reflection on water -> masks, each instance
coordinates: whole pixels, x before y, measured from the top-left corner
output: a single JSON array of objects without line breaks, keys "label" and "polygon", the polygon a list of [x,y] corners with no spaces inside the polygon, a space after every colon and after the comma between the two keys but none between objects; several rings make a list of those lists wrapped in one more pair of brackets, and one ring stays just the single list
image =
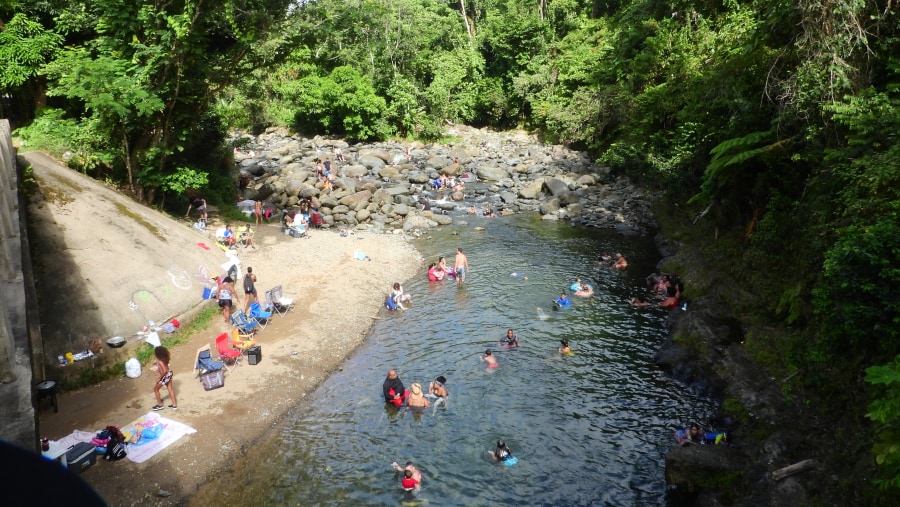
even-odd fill
[{"label": "reflection on water", "polygon": [[[706,418],[713,411],[710,402],[697,399],[654,367],[651,357],[664,338],[663,313],[657,309],[637,310],[627,306],[629,296],[645,291],[644,280],[658,258],[650,239],[626,239],[614,234],[516,218],[473,219],[434,234],[423,247],[429,263],[444,255],[451,265],[456,246],[464,247],[472,270],[462,287],[450,281],[429,283],[423,274],[403,286],[414,298],[410,309],[382,315],[366,344],[297,408],[273,435],[236,464],[232,477],[205,488],[201,499],[271,505],[666,505],[662,455],[673,442],[672,432],[691,420]],[[381,396],[381,383],[390,368],[396,368],[407,388],[415,381],[425,386],[438,375],[445,375],[450,396],[446,407],[416,411],[386,407]],[[413,460],[425,476],[419,495],[401,492],[391,462]],[[571,307],[553,312],[551,301],[578,276],[596,289],[590,299],[575,298]],[[631,264],[624,274],[594,264],[600,252],[623,252]],[[496,464],[487,452],[502,437],[520,461],[512,468]],[[509,327],[518,332],[521,348],[501,350],[497,343]],[[487,348],[493,350],[501,366],[491,370],[478,360]],[[561,338],[567,339],[576,354],[563,358],[556,351]],[[472,231],[478,225],[489,227],[486,233]]]}]

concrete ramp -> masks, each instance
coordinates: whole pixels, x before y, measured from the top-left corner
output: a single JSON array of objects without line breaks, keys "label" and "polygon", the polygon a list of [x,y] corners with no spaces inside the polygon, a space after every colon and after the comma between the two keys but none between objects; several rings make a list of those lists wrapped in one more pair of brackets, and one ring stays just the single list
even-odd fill
[{"label": "concrete ramp", "polygon": [[223,251],[215,246],[214,232],[202,233],[191,228],[187,221],[174,220],[58,163],[44,153],[20,153],[20,164],[31,165],[37,191],[28,196],[29,236],[34,249],[33,263],[39,303],[45,354],[48,362],[54,362],[56,355],[84,350],[91,339],[118,336],[133,337],[150,320],[160,323],[189,309],[199,302],[210,277],[222,273],[221,265],[228,260]]}]

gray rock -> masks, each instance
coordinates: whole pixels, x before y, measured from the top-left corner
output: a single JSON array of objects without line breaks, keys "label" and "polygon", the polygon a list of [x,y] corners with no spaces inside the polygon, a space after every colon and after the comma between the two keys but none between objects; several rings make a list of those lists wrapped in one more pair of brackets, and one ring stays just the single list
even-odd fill
[{"label": "gray rock", "polygon": [[338,169],[338,174],[343,177],[354,178],[365,177],[368,173],[368,168],[362,165],[355,165],[351,165],[343,166]]},{"label": "gray rock", "polygon": [[420,184],[424,184],[430,181],[428,175],[423,172],[419,171],[413,171],[408,174],[408,181],[411,183]]},{"label": "gray rock", "polygon": [[364,208],[356,212],[356,219],[360,222],[362,222],[368,219],[371,215],[371,214],[369,210]]},{"label": "gray rock", "polygon": [[398,204],[393,207],[392,213],[401,216],[407,216],[410,212],[410,207],[405,204]]},{"label": "gray rock", "polygon": [[393,199],[394,195],[386,189],[382,188],[374,192],[372,196],[372,202],[379,205],[390,204],[394,203]]},{"label": "gray rock", "polygon": [[439,225],[443,226],[444,225],[449,225],[453,222],[453,218],[449,215],[437,214],[432,216],[432,220]]},{"label": "gray rock", "polygon": [[504,191],[500,193],[500,199],[505,203],[512,203],[516,201],[517,196],[515,193],[508,191]]},{"label": "gray rock", "polygon": [[425,163],[426,167],[437,169],[440,169],[449,165],[453,164],[453,160],[449,158],[441,156],[436,156],[428,159]]},{"label": "gray rock", "polygon": [[544,178],[544,184],[547,189],[551,195],[558,197],[564,193],[569,193],[570,191],[568,184],[562,180],[558,178],[551,177],[551,178]]},{"label": "gray rock", "polygon": [[358,163],[364,166],[370,170],[377,172],[386,166],[385,161],[380,158],[374,156],[368,155],[363,156],[359,156]]},{"label": "gray rock", "polygon": [[480,166],[474,171],[480,179],[491,181],[499,181],[509,177],[509,173],[505,170],[501,168],[493,166]]},{"label": "gray rock", "polygon": [[380,159],[384,163],[388,162],[391,158],[390,152],[384,149],[365,149],[359,151],[359,155],[360,159],[372,157]]},{"label": "gray rock", "polygon": [[429,220],[425,217],[420,215],[412,215],[407,217],[403,224],[402,231],[408,232],[414,229],[429,229],[436,226],[436,222]]}]

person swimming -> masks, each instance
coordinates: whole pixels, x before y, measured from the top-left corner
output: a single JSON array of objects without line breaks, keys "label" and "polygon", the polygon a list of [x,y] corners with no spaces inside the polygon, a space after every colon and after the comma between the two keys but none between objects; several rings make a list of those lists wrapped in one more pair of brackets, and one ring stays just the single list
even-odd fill
[{"label": "person swimming", "polygon": [[569,356],[574,354],[570,347],[567,339],[561,339],[560,341],[561,347],[559,347],[559,353],[565,356]]},{"label": "person swimming", "polygon": [[507,466],[511,466],[518,462],[517,458],[513,456],[511,450],[501,438],[497,442],[497,446],[495,450],[488,451],[495,460],[502,462]]},{"label": "person swimming", "polygon": [[547,320],[549,317],[546,313],[542,308],[538,307],[536,311],[538,319],[541,320]]},{"label": "person swimming", "polygon": [[595,293],[592,288],[589,284],[582,283],[579,289],[574,292],[574,295],[580,297],[589,297]]},{"label": "person swimming", "polygon": [[582,285],[582,281],[580,278],[576,278],[576,281],[571,284],[570,289],[570,290],[575,291],[576,291],[580,290]]},{"label": "person swimming", "polygon": [[558,309],[561,307],[567,307],[571,305],[571,301],[570,301],[565,293],[561,293],[559,297],[554,300],[554,309]]},{"label": "person swimming", "polygon": [[487,368],[494,368],[500,365],[499,364],[496,359],[492,354],[492,351],[488,349],[485,353],[479,360],[487,363]]},{"label": "person swimming", "polygon": [[525,280],[528,280],[527,276],[524,276],[524,274],[514,272],[509,275],[512,277],[517,278]]}]

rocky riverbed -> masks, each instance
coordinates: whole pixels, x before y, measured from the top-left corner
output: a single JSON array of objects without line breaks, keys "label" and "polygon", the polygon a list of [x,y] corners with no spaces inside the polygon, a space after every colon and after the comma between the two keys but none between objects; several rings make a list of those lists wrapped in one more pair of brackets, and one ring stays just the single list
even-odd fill
[{"label": "rocky riverbed", "polygon": [[[625,177],[613,178],[608,167],[595,164],[587,154],[564,146],[543,144],[535,136],[520,132],[497,132],[458,125],[447,128],[445,144],[393,141],[351,144],[343,140],[318,136],[310,138],[290,134],[285,129],[273,128],[260,135],[238,134],[233,141],[239,146],[234,155],[236,176],[248,183],[240,195],[247,200],[261,200],[279,210],[293,208],[302,198],[316,197],[326,226],[418,235],[434,227],[451,223],[454,215],[464,215],[471,210],[480,213],[489,208],[497,215],[539,212],[544,220],[567,220],[576,225],[615,229],[626,235],[646,234],[658,227],[650,210],[652,195],[634,185]],[[337,177],[331,190],[316,177],[315,159],[330,160]],[[430,183],[441,175],[445,175],[465,184],[462,190],[435,190]],[[336,160],[336,149],[343,155],[344,161]]]}]

